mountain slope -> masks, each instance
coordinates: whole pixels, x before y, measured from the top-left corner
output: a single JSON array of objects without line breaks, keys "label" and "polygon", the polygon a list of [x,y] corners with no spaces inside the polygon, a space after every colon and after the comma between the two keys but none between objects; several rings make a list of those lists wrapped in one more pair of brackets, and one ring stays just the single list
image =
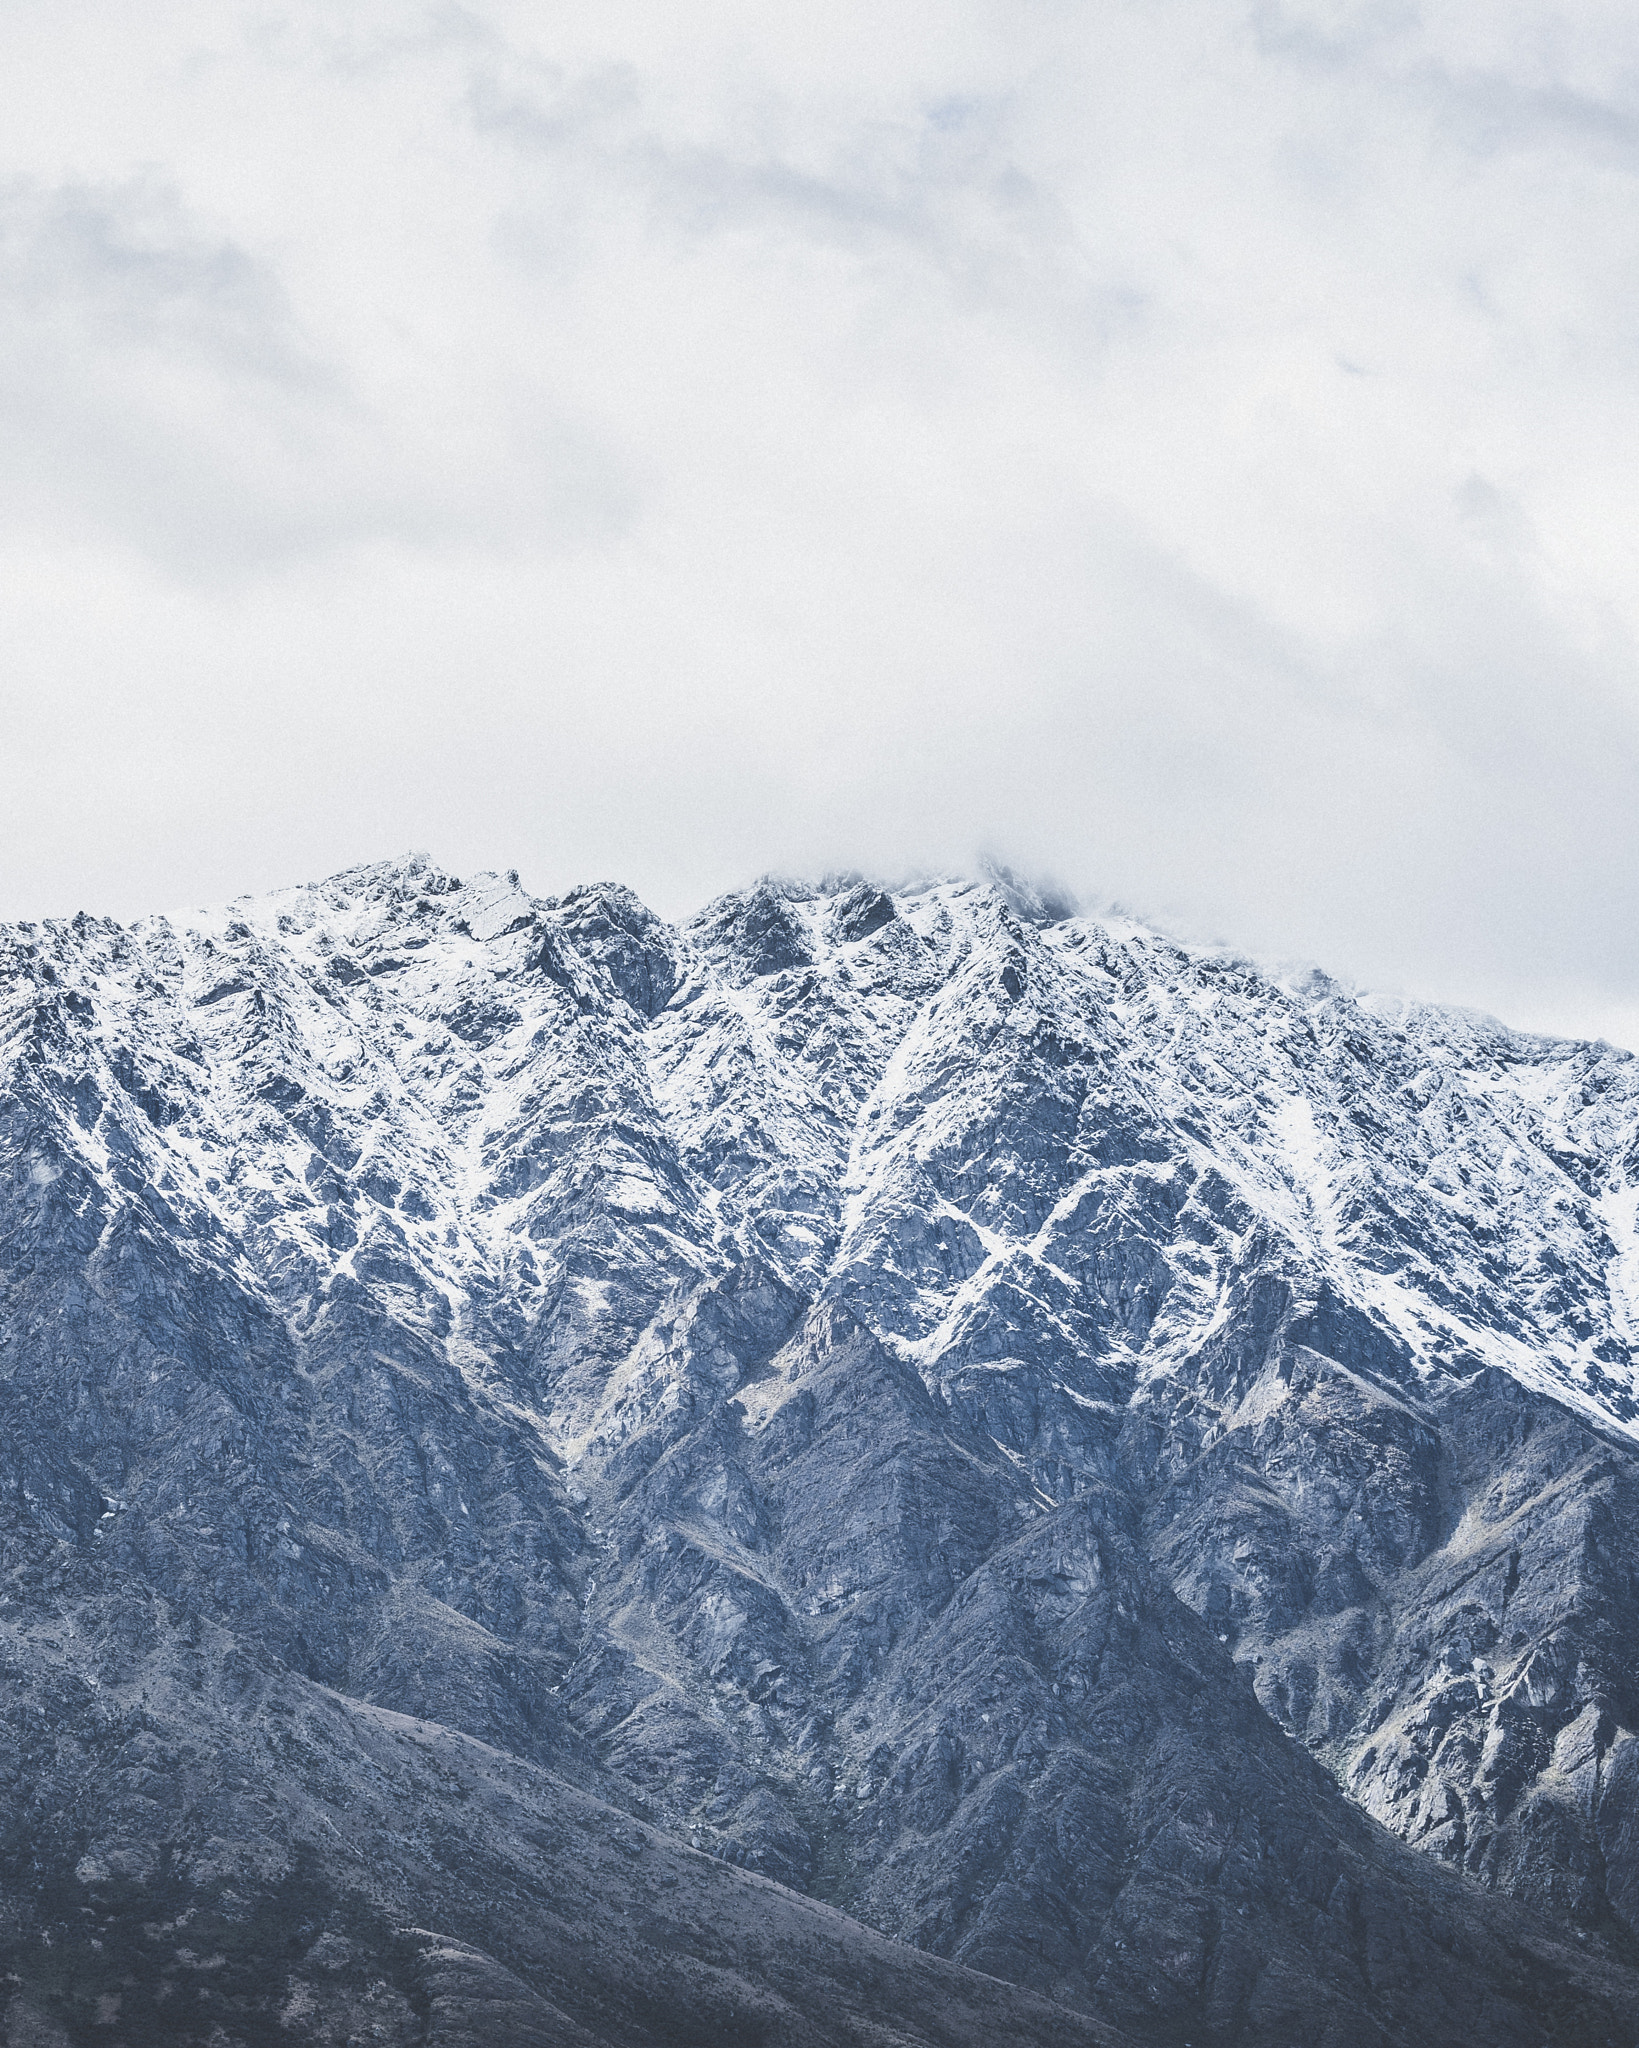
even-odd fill
[{"label": "mountain slope", "polygon": [[[52,1890],[161,1887],[257,1927],[317,1853],[348,1954],[390,1956],[404,2039],[428,2038],[443,1982],[498,1983],[488,2039],[571,2023],[612,2042],[728,2025],[680,1959],[663,2017],[623,2009],[624,1990],[718,1928],[844,1909],[795,1941],[811,1978],[769,1956],[736,1973],[771,2039],[805,2039],[810,1992],[857,1967],[901,1972],[858,2022],[908,2028],[1009,1996],[1012,2039],[1101,2024],[1153,2041],[1614,2041],[1639,2025],[1632,1693],[1639,1076],[1630,1056],[1267,976],[1128,924],[1070,919],[1004,885],[759,885],[674,930],[612,886],[540,902],[498,876],[465,884],[410,861],[187,920],[18,926],[6,933],[4,1315],[5,1648],[40,1698],[9,1723],[16,1822],[7,1891],[31,1927]],[[561,1830],[520,1851],[507,1800],[673,1839],[678,1908],[632,1961],[626,1905],[593,1886],[598,1940],[578,1960],[494,1927],[578,1882]],[[495,1761],[457,1866],[379,1843],[337,1852],[352,1800],[406,1743]],[[254,2001],[323,2039],[326,1975],[279,1952],[229,2021],[251,2040]],[[413,1770],[395,1792],[415,1840],[476,1796]],[[316,1808],[290,1718],[343,1754]],[[1026,1989],[1015,1995],[882,1945],[873,1928]],[[192,1745],[182,1800],[149,1782]],[[22,1970],[29,2010],[79,2024]]]}]

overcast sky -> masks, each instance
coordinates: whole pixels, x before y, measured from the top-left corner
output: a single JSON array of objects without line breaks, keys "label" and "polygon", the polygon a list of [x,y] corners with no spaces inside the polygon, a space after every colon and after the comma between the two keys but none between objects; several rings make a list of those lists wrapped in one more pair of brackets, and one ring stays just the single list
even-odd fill
[{"label": "overcast sky", "polygon": [[1537,1023],[1639,1040],[1639,12],[1629,4],[1370,0],[910,0],[900,7],[325,0],[315,5],[9,0],[0,18],[0,747],[0,916],[142,910],[262,889],[416,846],[456,869],[515,865],[538,892],[612,874],[672,915],[763,869],[955,867],[984,852],[1194,931]]}]

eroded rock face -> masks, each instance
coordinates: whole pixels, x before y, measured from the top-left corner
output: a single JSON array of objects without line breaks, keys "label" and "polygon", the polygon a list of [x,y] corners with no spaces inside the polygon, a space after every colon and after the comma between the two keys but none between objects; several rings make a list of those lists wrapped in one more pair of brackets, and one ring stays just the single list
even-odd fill
[{"label": "eroded rock face", "polygon": [[538,901],[509,876],[464,882],[407,861],[179,922],[76,921],[7,931],[0,1169],[0,1760],[11,2033],[26,2039],[650,2041],[1630,2042],[1639,2023],[1639,1594],[1636,1590],[1639,1073],[1628,1055],[1266,976],[1134,926],[1073,919],[1016,885],[762,884],[675,930],[613,884]]}]

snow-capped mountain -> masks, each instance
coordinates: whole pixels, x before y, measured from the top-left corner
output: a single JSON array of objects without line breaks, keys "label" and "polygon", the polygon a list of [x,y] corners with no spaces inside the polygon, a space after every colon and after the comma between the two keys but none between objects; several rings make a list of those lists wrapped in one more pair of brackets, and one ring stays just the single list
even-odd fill
[{"label": "snow-capped mountain", "polygon": [[[759,884],[672,928],[613,885],[537,900],[509,874],[461,882],[413,859],[191,917],[17,925],[4,934],[3,1458],[13,1826],[0,1872],[19,1932],[9,1964],[27,2025],[160,2024],[170,1983],[235,2040],[284,2013],[282,2038],[342,2039],[375,1994],[391,2039],[862,2039],[834,1987],[877,1971],[872,2038],[1256,2041],[1628,2041],[1639,2018],[1638,1748],[1639,1060],[1178,945],[1133,921],[1071,917],[1010,882]],[[230,1976],[158,1956],[187,1913],[210,1918]],[[82,2013],[39,1961],[97,1925]],[[582,1894],[596,1940],[563,1933]]]}]

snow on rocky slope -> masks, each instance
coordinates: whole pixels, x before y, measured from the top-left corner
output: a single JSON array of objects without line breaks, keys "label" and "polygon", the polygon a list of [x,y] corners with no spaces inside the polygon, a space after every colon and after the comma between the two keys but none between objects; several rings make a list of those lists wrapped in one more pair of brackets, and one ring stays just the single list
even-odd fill
[{"label": "snow on rocky slope", "polygon": [[[1354,997],[1320,974],[1283,986],[1241,961],[1179,947],[1138,925],[1020,917],[997,886],[946,882],[903,895],[765,885],[672,933],[619,888],[540,903],[507,876],[461,884],[417,863],[364,870],[185,920],[148,919],[131,930],[88,919],[7,934],[11,1061],[39,1055],[38,1004],[55,1002],[79,1100],[64,1140],[99,1178],[136,1172],[169,1200],[189,1233],[232,1240],[270,1299],[289,1311],[340,1274],[396,1285],[475,1334],[497,1293],[526,1313],[564,1282],[589,1238],[620,1249],[627,1269],[704,1273],[738,1257],[747,1237],[787,1283],[880,1301],[879,1329],[933,1386],[976,1356],[974,1333],[1021,1316],[1101,1357],[1125,1396],[1208,1336],[1238,1247],[1191,1244],[1170,1274],[1164,1326],[1116,1331],[1056,1257],[1117,1197],[1211,1176],[1290,1273],[1334,1290],[1404,1348],[1419,1375],[1489,1364],[1624,1432],[1639,1418],[1632,1331],[1639,1316],[1639,1062],[1617,1049],[1528,1036],[1462,1012]],[[551,1423],[562,1448],[594,1440],[594,1417],[562,1406]],[[596,1280],[582,1280],[579,1305],[589,1328],[609,1312]]]},{"label": "snow on rocky slope", "polygon": [[[130,1704],[186,1613],[231,1633],[255,1668],[465,1733],[875,1926],[1154,2039],[1432,2039],[1421,1997],[1476,2025],[1468,1982],[1486,1953],[1488,2035],[1513,2039],[1548,1980],[1589,2041],[1622,2010],[1626,1948],[1639,1928],[1639,1060],[1485,1019],[1287,979],[1126,922],[1066,916],[1006,881],[761,883],[672,928],[625,889],[531,898],[512,875],[461,882],[416,859],[131,928],[87,917],[6,931],[5,1474],[30,1572],[43,1542],[88,1572],[80,1611],[32,1591],[0,1612],[19,1660],[79,1629]],[[1519,1964],[1521,1941],[1355,1810],[1520,1902],[1607,1944],[1620,1983],[1594,1986],[1588,1955]],[[90,1866],[141,1878],[137,1822],[114,1808]]]}]

